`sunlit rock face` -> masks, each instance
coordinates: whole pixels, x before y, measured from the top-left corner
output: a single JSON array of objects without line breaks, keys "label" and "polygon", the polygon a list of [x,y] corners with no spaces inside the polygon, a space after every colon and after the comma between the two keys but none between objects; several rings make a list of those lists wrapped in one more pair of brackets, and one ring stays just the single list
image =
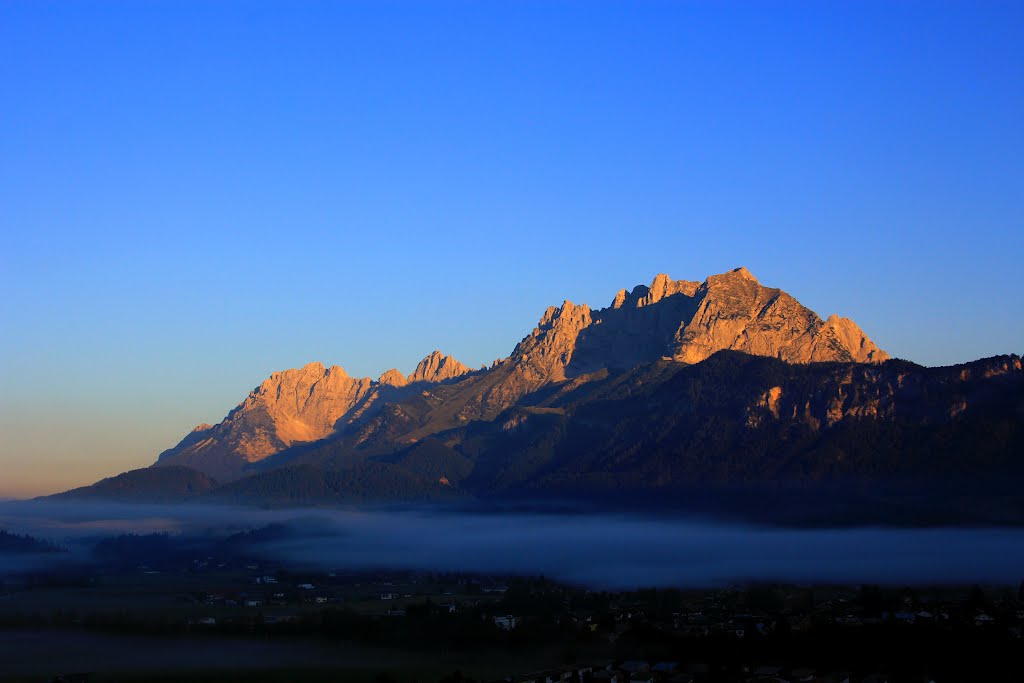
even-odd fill
[{"label": "sunlit rock face", "polygon": [[[761,285],[746,268],[739,268],[695,282],[657,274],[651,284],[618,291],[609,307],[598,310],[568,301],[546,309],[533,331],[518,343],[509,357],[495,362],[488,370],[475,371],[437,350],[425,357],[408,376],[393,368],[376,380],[350,377],[341,367],[315,363],[271,375],[220,423],[214,426],[204,425],[159,457],[158,464],[188,465],[223,481],[239,477],[248,464],[259,462],[296,445],[350,435],[359,446],[388,440],[412,443],[429,435],[476,420],[490,420],[534,392],[568,382],[575,387],[598,375],[625,371],[640,364],[664,359],[694,365],[725,349],[794,363],[831,362],[878,363],[889,358],[852,321],[834,315],[824,320],[782,290]],[[421,397],[415,406],[397,404],[409,396]]]},{"label": "sunlit rock face", "polygon": [[450,356],[443,354],[440,350],[435,350],[420,362],[408,379],[408,383],[423,382],[438,382],[450,380],[470,373],[471,369]]},{"label": "sunlit rock face", "polygon": [[703,283],[673,279],[659,273],[649,286],[638,285],[630,292],[619,290],[610,307],[596,311],[567,301],[559,308],[549,307],[532,333],[518,345],[510,358],[519,366],[524,377],[532,381],[556,381],[603,368],[626,369],[640,363],[665,358],[694,364],[721,350],[734,350],[761,356],[773,357],[792,363],[827,362],[881,362],[889,358],[850,320],[833,315],[825,321],[781,289],[765,287],[744,267],[709,277]]},{"label": "sunlit rock face", "polygon": [[723,274],[709,277],[696,291],[693,298],[697,304],[693,317],[681,324],[668,355],[675,359],[690,363],[698,362],[721,350],[736,350],[755,355],[773,357],[792,363],[825,362],[883,362],[889,356],[874,344],[853,321],[833,315],[825,321],[782,290],[762,286],[744,267]]},{"label": "sunlit rock face", "polygon": [[352,378],[339,366],[326,367],[317,361],[296,369],[274,373],[263,382],[219,424],[199,426],[175,447],[161,453],[157,465],[188,465],[226,482],[239,476],[245,464],[260,461],[293,445],[325,439],[375,413],[383,401],[400,399],[412,383],[432,383],[448,380],[469,372],[468,367],[436,350],[420,362],[413,374],[406,378],[397,370],[389,370],[376,382],[368,378]]},{"label": "sunlit rock face", "polygon": [[378,380],[380,384],[398,387],[404,386],[409,383],[405,375],[395,368],[391,368],[383,373]]}]

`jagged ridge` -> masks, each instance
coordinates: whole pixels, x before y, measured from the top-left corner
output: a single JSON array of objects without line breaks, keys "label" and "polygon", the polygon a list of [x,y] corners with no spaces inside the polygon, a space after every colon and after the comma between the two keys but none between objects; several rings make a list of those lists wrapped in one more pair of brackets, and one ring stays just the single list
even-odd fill
[{"label": "jagged ridge", "polygon": [[320,440],[342,432],[347,427],[373,415],[384,402],[398,400],[412,391],[411,385],[444,382],[471,372],[469,368],[439,351],[434,351],[420,362],[408,379],[395,369],[385,372],[378,381],[351,377],[339,366],[326,367],[318,362],[273,374],[262,383],[218,425],[199,425],[175,447],[160,454],[157,466],[184,465],[205,472],[223,481],[229,481],[243,474],[248,464],[255,463],[295,445]]},{"label": "jagged ridge", "polygon": [[225,482],[252,471],[252,465],[300,445],[327,439],[340,439],[357,447],[386,449],[395,443],[409,443],[475,420],[488,420],[532,393],[563,382],[584,383],[605,372],[618,372],[663,358],[695,364],[722,350],[735,350],[794,363],[825,362],[881,362],[888,357],[851,321],[833,315],[825,321],[781,290],[762,286],[745,267],[698,281],[674,280],[661,273],[648,285],[618,292],[609,308],[596,310],[567,301],[544,312],[536,328],[516,346],[511,355],[479,373],[437,350],[422,360],[408,377],[393,368],[376,380],[350,377],[341,367],[312,363],[300,368],[272,374],[217,426],[200,426],[175,447],[161,454],[157,464],[191,466]]}]

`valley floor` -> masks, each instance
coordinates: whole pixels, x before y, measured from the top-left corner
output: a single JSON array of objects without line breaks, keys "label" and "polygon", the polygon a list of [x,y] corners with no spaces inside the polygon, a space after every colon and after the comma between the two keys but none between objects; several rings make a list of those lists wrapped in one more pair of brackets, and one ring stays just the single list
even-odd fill
[{"label": "valley floor", "polygon": [[[698,590],[652,589],[608,592],[563,585],[541,578],[444,575],[410,572],[314,576],[244,567],[205,573],[137,571],[80,578],[50,576],[34,583],[8,584],[0,595],[0,681],[7,683],[84,680],[100,682],[241,681],[467,682],[668,683],[924,682],[1024,681],[1024,587],[919,587],[754,585]],[[89,671],[85,680],[70,675]]]},{"label": "valley floor", "polygon": [[62,629],[0,630],[0,681],[34,683],[53,680],[58,674],[91,673],[89,681],[297,681],[378,681],[385,674],[399,680],[433,681],[458,671],[477,680],[491,680],[510,670],[542,668],[559,657],[552,648],[539,647],[521,651],[484,650],[467,652],[419,651],[316,638],[278,639],[248,636],[145,636]]}]

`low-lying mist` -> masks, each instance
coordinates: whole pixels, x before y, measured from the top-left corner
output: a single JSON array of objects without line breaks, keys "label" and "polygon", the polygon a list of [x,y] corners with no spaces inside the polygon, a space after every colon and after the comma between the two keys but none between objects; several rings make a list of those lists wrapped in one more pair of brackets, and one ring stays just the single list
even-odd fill
[{"label": "low-lying mist", "polygon": [[651,586],[701,587],[754,581],[907,584],[1019,583],[1024,577],[1024,529],[902,529],[880,528],[828,529],[789,529],[722,524],[707,520],[614,516],[539,514],[468,514],[434,509],[358,511],[330,510],[266,510],[205,505],[162,506],[31,501],[0,503],[0,528],[53,542],[69,552],[60,554],[0,555],[0,572],[12,572],[74,562],[89,563],[97,540],[122,534],[164,533],[184,543],[197,539],[224,539],[230,535],[273,525],[273,534],[252,534],[247,549],[267,561],[291,568],[344,569],[410,569],[498,574],[543,575],[566,582],[608,588]]}]

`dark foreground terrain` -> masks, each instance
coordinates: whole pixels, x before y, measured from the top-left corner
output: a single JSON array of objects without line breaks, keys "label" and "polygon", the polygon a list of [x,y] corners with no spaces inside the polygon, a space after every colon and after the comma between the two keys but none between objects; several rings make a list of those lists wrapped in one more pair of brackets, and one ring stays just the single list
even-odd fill
[{"label": "dark foreground terrain", "polygon": [[[558,583],[541,577],[478,575],[418,571],[312,570],[249,556],[243,533],[213,556],[159,535],[110,537],[97,542],[93,563],[5,573],[0,593],[0,681],[88,680],[93,681],[531,681],[711,683],[717,681],[1024,681],[1024,586],[926,587],[751,584],[700,590],[659,589],[606,591]],[[87,680],[70,675],[89,672]]]}]

